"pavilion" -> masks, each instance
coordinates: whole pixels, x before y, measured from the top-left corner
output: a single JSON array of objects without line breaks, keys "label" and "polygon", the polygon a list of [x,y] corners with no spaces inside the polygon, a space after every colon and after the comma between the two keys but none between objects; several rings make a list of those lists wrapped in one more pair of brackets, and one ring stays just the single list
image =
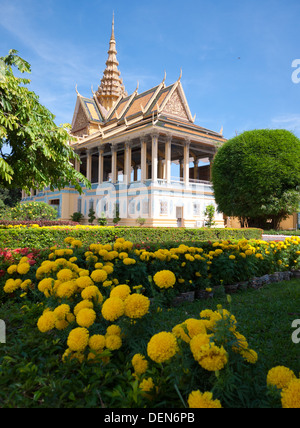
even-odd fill
[{"label": "pavilion", "polygon": [[[192,227],[200,227],[204,225],[204,211],[206,206],[215,203],[212,185],[210,181],[210,167],[218,147],[226,141],[221,132],[215,132],[196,125],[188,104],[181,82],[182,72],[176,83],[166,86],[166,75],[158,85],[142,93],[138,94],[138,87],[130,96],[126,92],[119,69],[113,20],[112,29],[106,65],[100,85],[90,98],[82,96],[76,88],[77,96],[70,135],[75,138],[69,143],[80,158],[80,162],[76,161],[74,167],[88,178],[92,185],[90,189],[84,188],[81,195],[71,186],[62,190],[52,191],[45,189],[26,195],[23,191],[23,200],[43,201],[57,207],[61,219],[69,219],[74,212],[81,212],[85,217],[86,223],[90,207],[94,209],[97,217],[106,216],[110,224],[117,211],[121,219],[120,225],[132,226],[137,224],[137,218],[146,219],[146,226]],[[216,225],[220,227],[224,226],[223,214],[217,212],[215,217]]]}]

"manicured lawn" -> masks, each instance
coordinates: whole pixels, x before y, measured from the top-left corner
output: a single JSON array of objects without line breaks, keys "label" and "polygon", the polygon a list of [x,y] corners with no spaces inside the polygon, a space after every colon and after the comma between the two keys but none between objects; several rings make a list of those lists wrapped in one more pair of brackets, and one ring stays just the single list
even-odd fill
[{"label": "manicured lawn", "polygon": [[293,331],[291,327],[293,320],[300,319],[300,280],[294,280],[290,281],[272,284],[257,290],[250,290],[242,291],[231,296],[232,300],[231,307],[229,307],[226,297],[223,297],[186,304],[179,308],[173,309],[166,314],[162,313],[157,317],[158,325],[164,323],[171,326],[188,316],[194,317],[198,317],[201,310],[206,309],[210,309],[215,310],[217,305],[220,304],[234,314],[239,324],[239,331],[248,339],[250,346],[258,352],[260,358],[260,362],[263,363],[266,369],[279,365],[284,365],[292,369],[298,374],[300,370],[300,344],[294,344],[291,338]]}]

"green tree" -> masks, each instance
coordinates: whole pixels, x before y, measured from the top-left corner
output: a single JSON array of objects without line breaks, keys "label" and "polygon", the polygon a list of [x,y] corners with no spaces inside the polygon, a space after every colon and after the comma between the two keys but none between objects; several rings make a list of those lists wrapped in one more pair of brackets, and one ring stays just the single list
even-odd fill
[{"label": "green tree", "polygon": [[79,158],[68,144],[71,139],[65,125],[57,126],[54,121],[55,117],[49,110],[40,104],[38,96],[27,88],[31,80],[14,76],[13,67],[17,68],[20,73],[30,73],[30,64],[18,56],[16,50],[11,50],[8,56],[0,58],[0,187],[8,187],[21,188],[28,192],[31,188],[35,189],[47,187],[60,189],[70,184],[75,186],[78,191],[82,192],[79,182],[83,182],[86,187],[90,187],[90,182],[81,174],[74,169],[71,161]]},{"label": "green tree", "polygon": [[88,215],[89,223],[91,223],[92,224],[96,218],[94,209],[92,208],[94,207],[90,207]]},{"label": "green tree", "polygon": [[206,226],[209,228],[215,225],[214,217],[215,213],[215,206],[212,204],[211,204],[207,206],[204,212],[204,215],[206,219]]},{"label": "green tree", "polygon": [[212,168],[212,179],[215,197],[219,210],[228,216],[238,217],[243,225],[247,225],[252,227],[271,228],[278,229],[280,222],[294,212],[298,210],[300,201],[299,187],[300,183],[300,140],[291,132],[284,130],[255,130],[246,132],[226,142],[218,151],[215,157]]}]

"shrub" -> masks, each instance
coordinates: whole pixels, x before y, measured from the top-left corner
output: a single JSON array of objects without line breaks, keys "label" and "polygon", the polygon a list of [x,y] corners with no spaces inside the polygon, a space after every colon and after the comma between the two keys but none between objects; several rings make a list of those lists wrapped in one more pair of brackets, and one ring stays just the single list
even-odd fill
[{"label": "shrub", "polygon": [[48,248],[53,245],[63,245],[65,238],[71,235],[75,238],[81,240],[85,245],[89,245],[93,243],[109,243],[113,242],[118,238],[123,238],[137,244],[146,245],[158,245],[165,248],[176,245],[183,242],[194,243],[227,239],[260,239],[262,232],[260,229],[232,229],[228,228],[224,229],[206,228],[197,229],[171,228],[157,228],[137,227],[131,228],[91,226],[63,227],[59,226],[55,226],[51,228],[6,229],[7,230],[0,230],[0,248],[16,248],[21,246],[35,248]]},{"label": "shrub", "polygon": [[57,217],[57,210],[53,207],[46,203],[42,202],[28,202],[24,203],[19,203],[14,207],[10,208],[5,211],[5,220],[21,221],[42,220],[55,220]]},{"label": "shrub", "polygon": [[97,219],[99,220],[97,220],[99,225],[102,226],[106,226],[107,224],[107,219],[104,212],[102,212],[101,215],[102,216]]},{"label": "shrub", "polygon": [[84,216],[81,212],[75,212],[71,215],[71,219],[72,221],[80,223],[83,220]]}]

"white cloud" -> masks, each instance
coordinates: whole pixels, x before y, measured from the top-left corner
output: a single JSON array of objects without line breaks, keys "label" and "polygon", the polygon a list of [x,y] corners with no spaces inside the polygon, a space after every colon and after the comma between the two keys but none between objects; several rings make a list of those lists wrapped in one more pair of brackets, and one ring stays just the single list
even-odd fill
[{"label": "white cloud", "polygon": [[282,128],[298,133],[300,132],[300,114],[291,114],[289,115],[284,115],[276,117],[272,119],[272,124],[273,126],[278,128]]}]

